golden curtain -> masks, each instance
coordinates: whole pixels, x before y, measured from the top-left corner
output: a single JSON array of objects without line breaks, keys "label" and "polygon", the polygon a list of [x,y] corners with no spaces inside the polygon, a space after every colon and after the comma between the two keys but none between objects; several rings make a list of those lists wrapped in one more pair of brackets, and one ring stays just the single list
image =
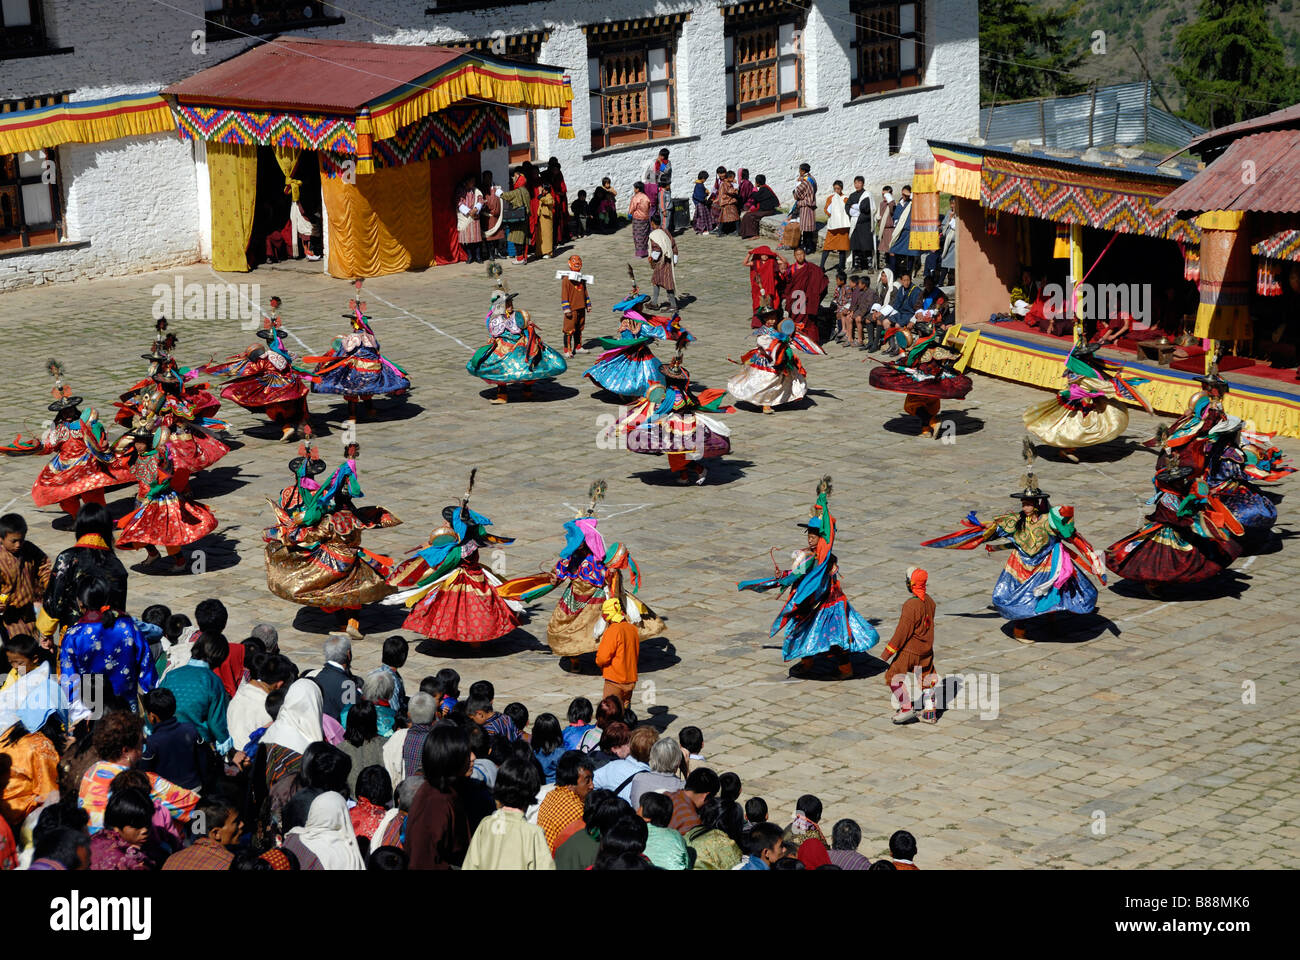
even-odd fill
[{"label": "golden curtain", "polygon": [[301,152],[299,148],[288,146],[277,146],[272,147],[275,158],[285,180],[285,185],[290,188],[290,197],[293,202],[299,202],[299,189],[302,181],[291,178],[298,157]]},{"label": "golden curtain", "polygon": [[329,272],[336,277],[374,277],[431,265],[434,259],[430,169],[428,160],[396,167],[379,168],[373,174],[358,177],[353,185],[340,178],[322,177],[322,185],[328,219]]},{"label": "golden curtain", "polygon": [[251,235],[256,197],[257,169],[257,150],[256,146],[207,142],[207,150],[212,220],[212,265],[214,270],[246,272],[250,269],[246,254]]}]

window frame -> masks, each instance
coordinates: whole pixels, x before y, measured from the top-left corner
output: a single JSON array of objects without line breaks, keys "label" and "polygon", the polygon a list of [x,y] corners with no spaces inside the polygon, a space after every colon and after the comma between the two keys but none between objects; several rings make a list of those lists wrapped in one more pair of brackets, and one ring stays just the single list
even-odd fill
[{"label": "window frame", "polygon": [[[807,22],[807,9],[792,8],[772,14],[753,16],[745,15],[728,17],[724,25],[724,70],[727,87],[726,124],[728,128],[750,120],[796,111],[805,107],[805,67],[803,37]],[[736,63],[736,49],[739,38],[774,29],[775,33],[774,55],[744,65],[743,69]],[[741,103],[741,75],[771,68],[775,70],[776,95]],[[781,90],[781,73],[784,66],[792,63],[795,67],[795,90],[792,95]],[[781,28],[790,25],[794,32],[794,53],[781,54]]]},{"label": "window frame", "polygon": [[43,0],[26,0],[30,17],[30,24],[10,27],[3,24],[3,8],[0,6],[0,60],[33,52],[45,51],[49,46],[44,17]]},{"label": "window frame", "polygon": [[[850,12],[855,24],[855,35],[849,46],[855,51],[852,60],[852,98],[856,99],[878,93],[923,86],[926,63],[925,27],[926,0],[851,0]],[[863,78],[864,61],[868,50],[893,47],[897,70],[890,74],[883,74],[870,81]],[[870,16],[891,8],[893,12],[893,29],[898,36],[883,36],[878,32],[869,31]],[[910,5],[915,8],[914,30],[906,33],[901,32],[901,7]],[[912,41],[915,45],[915,65],[906,71],[902,67],[902,45]]]},{"label": "window frame", "polygon": [[[220,0],[220,9],[204,11],[206,40],[214,41],[244,38],[248,35],[259,36],[307,28],[334,26],[346,22],[343,16],[329,16],[330,7],[321,0]],[[304,17],[299,13],[303,7],[312,7],[315,12],[309,17]],[[263,13],[271,14],[270,19],[263,18],[260,23],[251,24],[251,16],[263,17]],[[293,10],[299,11],[298,16],[290,15]],[[240,9],[228,9],[237,5]]]},{"label": "window frame", "polygon": [[[56,148],[44,148],[36,150],[0,156],[0,192],[13,188],[16,206],[17,228],[7,230],[0,224],[0,250],[8,250],[61,242],[64,234],[63,210],[59,188],[58,164]],[[45,160],[53,161],[56,166],[56,177],[47,186],[50,196],[50,221],[38,223],[27,223],[23,194],[26,187],[44,183],[42,173],[24,176],[21,172],[21,153],[38,154],[42,165]],[[4,169],[8,158],[13,158],[15,175],[9,178]]]},{"label": "window frame", "polygon": [[[677,133],[676,78],[677,33],[673,31],[649,36],[628,37],[605,43],[587,40],[588,71],[590,75],[590,60],[597,60],[601,86],[596,90],[589,90],[589,97],[598,98],[601,109],[600,124],[594,114],[589,120],[592,151],[674,137]],[[605,121],[605,105],[612,96],[644,90],[645,120],[630,124],[611,125]],[[608,88],[604,84],[606,58],[639,54],[644,60],[645,81]],[[665,49],[665,79],[653,81],[651,73],[650,50]],[[667,117],[653,120],[653,101],[655,92],[667,91]]]}]

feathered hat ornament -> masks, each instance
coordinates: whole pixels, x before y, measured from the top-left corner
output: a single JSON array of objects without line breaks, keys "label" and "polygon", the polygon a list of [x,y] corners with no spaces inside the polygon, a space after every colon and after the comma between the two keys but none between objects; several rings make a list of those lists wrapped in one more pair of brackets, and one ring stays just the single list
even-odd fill
[{"label": "feathered hat ornament", "polygon": [[1170,433],[1168,425],[1162,423],[1157,428],[1154,439],[1156,447],[1162,451],[1166,446]]},{"label": "feathered hat ornament", "polygon": [[833,491],[832,478],[828,475],[824,475],[819,482],[816,491],[819,498],[823,495],[829,498]]},{"label": "feathered hat ornament", "polygon": [[494,260],[494,261],[489,262],[486,268],[486,273],[488,277],[493,279],[498,278],[502,275],[503,270],[500,264]]},{"label": "feathered hat ornament", "polygon": [[585,517],[590,517],[595,515],[597,504],[605,499],[607,488],[607,482],[603,479],[592,481],[588,491],[589,504],[585,511],[579,515],[580,518]]},{"label": "feathered hat ornament", "polygon": [[65,369],[63,364],[57,360],[52,358],[47,361],[45,366],[48,374],[54,379],[55,383],[51,391],[54,401],[46,408],[52,412],[58,412],[65,409],[77,407],[83,399],[71,395],[71,388],[64,383],[63,378]]},{"label": "feathered hat ornament", "polygon": [[683,363],[687,342],[683,339],[678,339],[674,356],[669,363],[663,365],[662,370],[666,378],[682,381],[689,381],[689,373]]},{"label": "feathered hat ornament", "polygon": [[1021,455],[1025,462],[1026,471],[1021,480],[1021,489],[1011,494],[1011,498],[1022,499],[1046,499],[1048,494],[1040,489],[1036,476],[1032,468],[1036,455],[1036,451],[1033,439],[1027,436],[1022,439]]},{"label": "feathered hat ornament", "polygon": [[462,505],[467,504],[470,499],[475,482],[477,471],[476,467],[471,470],[471,471],[465,493],[462,499]]},{"label": "feathered hat ornament", "polygon": [[155,323],[155,332],[156,330],[155,342],[162,342],[168,328],[168,321],[166,316],[158,317]]},{"label": "feathered hat ornament", "polygon": [[356,297],[348,301],[349,313],[342,315],[346,319],[351,319],[357,327],[364,326],[369,317],[365,315],[366,303],[360,299],[363,282],[363,278],[358,278],[351,281],[356,291]]},{"label": "feathered hat ornament", "polygon": [[633,265],[629,263],[627,265],[628,276],[632,283],[632,295],[635,296],[639,289],[635,276]]}]

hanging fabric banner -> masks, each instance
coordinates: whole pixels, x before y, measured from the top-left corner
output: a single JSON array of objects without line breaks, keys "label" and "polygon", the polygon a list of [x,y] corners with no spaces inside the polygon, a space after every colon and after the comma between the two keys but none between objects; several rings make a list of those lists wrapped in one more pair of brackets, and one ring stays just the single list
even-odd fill
[{"label": "hanging fabric banner", "polygon": [[570,74],[564,74],[563,83],[568,92],[567,98],[560,108],[560,128],[557,135],[558,139],[566,140],[575,139],[573,128],[573,112],[571,82]]},{"label": "hanging fabric banner", "polygon": [[207,145],[207,161],[209,174],[212,222],[212,267],[218,271],[246,272],[250,269],[246,254],[251,235],[256,199],[257,165],[256,147],[210,141]]}]

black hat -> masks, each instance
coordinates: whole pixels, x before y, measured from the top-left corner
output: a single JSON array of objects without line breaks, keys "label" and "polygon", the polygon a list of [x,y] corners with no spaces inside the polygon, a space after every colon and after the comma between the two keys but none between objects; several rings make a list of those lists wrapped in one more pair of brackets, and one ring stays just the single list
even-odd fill
[{"label": "black hat", "polygon": [[459,509],[456,505],[444,507],[441,513],[442,518],[447,524],[451,524],[455,516]]},{"label": "black hat", "polygon": [[154,437],[154,431],[147,427],[136,427],[126,434],[133,441],[144,441],[153,447]]},{"label": "black hat", "polygon": [[294,475],[297,476],[300,468],[305,461],[307,464],[305,472],[307,476],[315,476],[324,472],[328,468],[324,460],[313,458],[310,459],[304,456],[297,456],[289,462],[289,466]]},{"label": "black hat", "polygon": [[142,359],[158,362],[172,359],[170,354],[163,352],[159,352],[158,345],[155,344],[151,353],[141,355]]},{"label": "black hat", "polygon": [[48,410],[52,412],[60,412],[67,409],[74,408],[79,408],[84,398],[77,396],[67,396],[55,401],[48,405]]},{"label": "black hat", "polygon": [[257,331],[256,335],[260,338],[267,341],[269,344],[273,339],[274,330],[278,329],[281,334],[286,333],[282,328],[264,328]]}]

